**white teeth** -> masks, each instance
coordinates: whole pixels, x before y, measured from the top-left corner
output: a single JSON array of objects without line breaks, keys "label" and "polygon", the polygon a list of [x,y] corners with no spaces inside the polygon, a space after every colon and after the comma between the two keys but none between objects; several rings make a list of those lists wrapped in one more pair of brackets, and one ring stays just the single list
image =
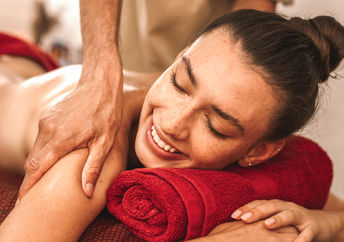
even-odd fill
[{"label": "white teeth", "polygon": [[160,148],[165,148],[163,147],[167,144],[163,141],[161,139],[158,143],[158,144]]},{"label": "white teeth", "polygon": [[154,127],[154,125],[152,125],[151,130],[152,130],[151,134],[153,138],[153,139],[158,145],[158,146],[166,151],[168,151],[172,153],[175,153],[177,150],[173,147],[172,147],[164,142],[164,141],[161,140],[156,131]]},{"label": "white teeth", "polygon": [[159,140],[160,142],[160,137],[159,139],[158,135],[154,135],[156,136],[153,136],[154,141],[158,144]]}]

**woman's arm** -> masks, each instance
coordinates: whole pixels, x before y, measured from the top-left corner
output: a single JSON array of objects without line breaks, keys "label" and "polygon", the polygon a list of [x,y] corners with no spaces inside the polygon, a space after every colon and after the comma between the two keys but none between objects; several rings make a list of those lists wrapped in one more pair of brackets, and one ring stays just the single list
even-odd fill
[{"label": "woman's arm", "polygon": [[344,201],[343,201],[334,195],[335,194],[330,193],[329,197],[325,205],[324,210],[326,210],[330,212],[335,214],[335,216],[337,216],[339,220],[339,224],[340,226],[339,230],[334,238],[334,241],[344,241]]},{"label": "woman's arm", "polygon": [[99,213],[104,208],[106,200],[105,196],[106,190],[115,176],[125,168],[125,164],[127,141],[118,137],[115,148],[110,153],[105,163],[95,188],[94,196],[90,199],[84,195],[81,185],[81,174],[83,165],[87,157],[88,153],[87,149],[76,150],[68,154],[59,160],[19,202],[0,227],[0,241],[76,241],[84,230]]},{"label": "woman's arm", "polygon": [[131,124],[131,122],[138,118],[142,104],[148,88],[139,86],[135,84],[135,80],[139,77],[143,80],[149,76],[136,74],[131,73],[131,84],[136,87],[124,92],[124,107],[126,111],[124,114],[122,124],[113,147],[107,158],[96,186],[94,195],[90,200],[85,196],[82,190],[81,183],[81,174],[83,166],[88,154],[88,149],[82,149],[76,150],[66,155],[57,162],[19,202],[0,227],[0,241],[45,241],[49,240],[56,241],[66,241],[77,240],[84,230],[98,214],[103,208],[106,202],[105,195],[106,190],[115,176],[126,167],[126,163],[128,144],[128,135]]},{"label": "woman's arm", "polygon": [[[241,211],[233,216],[239,220],[241,216],[243,221],[231,222],[225,223],[218,226],[211,231],[208,236],[197,239],[192,241],[213,241],[275,241],[312,241],[313,239],[317,241],[344,241],[344,202],[331,193],[323,210],[309,210],[292,203],[278,200],[262,201],[256,201],[249,203],[237,210]],[[268,219],[264,222],[259,220],[268,217],[275,219],[275,223],[271,224],[266,223]],[[300,233],[301,231],[301,236],[298,236],[298,232],[292,228],[294,224],[297,228]],[[242,217],[242,215],[251,213],[251,216]],[[271,217],[274,213],[278,213]]]},{"label": "woman's arm", "polygon": [[262,221],[250,224],[246,224],[240,220],[236,222],[229,222],[221,224],[214,228],[207,236],[196,239],[191,241],[198,242],[220,242],[224,241],[229,242],[253,242],[258,241],[281,242],[288,242],[292,241],[297,237],[298,233],[293,226],[289,226],[282,228],[274,230],[267,230],[264,226]]},{"label": "woman's arm", "polygon": [[236,219],[242,220],[246,223],[250,223],[265,219],[264,224],[265,227],[272,230],[286,226],[294,225],[298,230],[301,233],[295,241],[310,241],[314,240],[319,241],[344,241],[344,203],[332,194],[330,194],[324,210],[310,210],[293,203],[279,200],[258,200],[247,204],[237,210],[233,213],[232,217]]}]

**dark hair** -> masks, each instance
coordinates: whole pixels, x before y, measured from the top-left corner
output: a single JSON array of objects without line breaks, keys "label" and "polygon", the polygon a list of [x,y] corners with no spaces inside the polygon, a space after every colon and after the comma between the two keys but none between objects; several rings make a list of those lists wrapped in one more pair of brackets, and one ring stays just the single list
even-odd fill
[{"label": "dark hair", "polygon": [[248,57],[248,62],[258,73],[262,74],[265,80],[278,91],[281,104],[280,108],[273,117],[270,124],[271,128],[265,138],[269,140],[277,140],[290,135],[304,126],[314,113],[317,106],[318,84],[327,80],[330,74],[339,64],[344,55],[344,27],[333,18],[328,16],[321,16],[308,20],[297,18],[292,18],[288,20],[277,14],[252,10],[240,10],[219,18],[209,25],[203,33],[208,33],[221,26],[229,32],[231,40],[239,44],[244,52]]}]

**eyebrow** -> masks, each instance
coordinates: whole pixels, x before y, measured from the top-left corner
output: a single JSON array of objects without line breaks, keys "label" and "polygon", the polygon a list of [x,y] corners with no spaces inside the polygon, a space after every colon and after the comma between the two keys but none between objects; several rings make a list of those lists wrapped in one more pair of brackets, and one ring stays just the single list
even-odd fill
[{"label": "eyebrow", "polygon": [[[214,105],[211,105],[212,109],[220,116],[224,119],[228,121],[233,125],[238,128],[241,132],[242,133],[246,132],[245,131],[244,127],[240,124],[239,120],[231,115],[228,114],[221,110],[218,106]],[[184,65],[186,69],[190,80],[193,86],[196,86],[197,82],[196,81],[194,73],[193,75],[193,70],[190,61],[190,59],[184,56],[182,58],[183,65]]]},{"label": "eyebrow", "polygon": [[239,120],[231,115],[227,114],[220,109],[220,108],[215,105],[211,105],[212,109],[220,116],[224,119],[228,121],[233,125],[238,128],[241,132],[242,133],[246,132],[245,131],[244,127],[240,124]]},{"label": "eyebrow", "polygon": [[183,56],[182,59],[183,65],[184,65],[186,69],[190,80],[193,86],[196,86],[196,81],[195,76],[194,76],[192,67],[190,63],[190,59],[186,58],[188,57]]}]

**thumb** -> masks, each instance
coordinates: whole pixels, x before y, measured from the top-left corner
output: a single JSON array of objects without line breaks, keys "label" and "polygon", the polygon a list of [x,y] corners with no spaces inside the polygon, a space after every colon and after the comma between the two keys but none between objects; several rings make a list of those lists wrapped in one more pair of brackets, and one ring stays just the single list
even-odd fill
[{"label": "thumb", "polygon": [[89,154],[85,164],[83,168],[82,175],[82,184],[83,190],[86,196],[90,198],[93,196],[94,189],[102,168],[105,161],[105,159],[109,149],[108,147],[104,147],[104,142],[98,141],[89,146]]},{"label": "thumb", "polygon": [[56,162],[60,156],[55,150],[51,150],[48,145],[45,147],[37,154],[30,155],[24,164],[25,176],[20,188],[18,196],[21,199],[38,181],[46,171],[50,169],[51,165],[52,167]]}]

